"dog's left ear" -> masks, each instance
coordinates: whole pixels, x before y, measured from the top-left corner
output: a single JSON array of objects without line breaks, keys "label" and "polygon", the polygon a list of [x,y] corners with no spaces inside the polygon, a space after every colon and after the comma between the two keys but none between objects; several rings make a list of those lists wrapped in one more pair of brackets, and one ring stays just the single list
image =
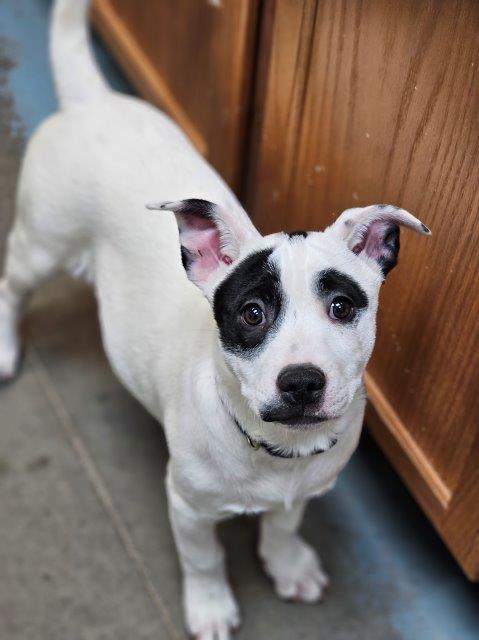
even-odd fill
[{"label": "dog's left ear", "polygon": [[186,199],[181,201],[155,203],[147,205],[147,209],[172,211],[178,224],[182,262],[189,278],[208,295],[210,278],[220,269],[224,269],[236,261],[238,257],[243,244],[261,236],[243,210],[231,212],[216,204],[202,199]]},{"label": "dog's left ear", "polygon": [[431,235],[430,229],[410,213],[405,210],[392,205],[377,204],[362,208],[346,209],[338,218],[325,232],[330,233],[343,240],[351,251],[359,256],[376,262],[384,277],[397,264],[399,251],[399,224],[423,235]]}]

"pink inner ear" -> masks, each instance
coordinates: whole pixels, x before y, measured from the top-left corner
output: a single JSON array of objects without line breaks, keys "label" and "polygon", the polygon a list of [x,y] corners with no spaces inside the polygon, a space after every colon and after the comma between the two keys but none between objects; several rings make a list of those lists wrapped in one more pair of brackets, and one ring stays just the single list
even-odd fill
[{"label": "pink inner ear", "polygon": [[385,245],[384,240],[392,223],[378,220],[371,223],[366,230],[360,242],[355,245],[352,250],[356,255],[364,251],[370,257],[376,260],[378,260],[388,252],[388,249]]},{"label": "pink inner ear", "polygon": [[181,234],[181,244],[191,253],[192,263],[189,269],[189,274],[192,279],[197,282],[203,282],[207,280],[212,273],[219,265],[220,261],[226,264],[231,264],[232,260],[231,257],[223,253],[220,246],[220,232],[214,223],[208,219],[192,216],[188,216],[185,226]]},{"label": "pink inner ear", "polygon": [[216,229],[216,226],[208,219],[197,216],[188,216],[185,222],[185,227],[189,230],[196,230],[200,231],[212,229]]}]

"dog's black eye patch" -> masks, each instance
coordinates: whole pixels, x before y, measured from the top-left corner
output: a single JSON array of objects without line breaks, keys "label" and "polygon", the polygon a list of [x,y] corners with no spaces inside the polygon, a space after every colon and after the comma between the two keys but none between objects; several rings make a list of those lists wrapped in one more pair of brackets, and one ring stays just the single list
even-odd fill
[{"label": "dog's black eye patch", "polygon": [[[278,270],[269,260],[273,249],[265,249],[246,257],[219,286],[214,296],[213,307],[215,319],[219,329],[221,342],[225,349],[241,356],[248,357],[257,349],[276,328],[281,309],[284,303]],[[252,301],[261,301],[264,310],[265,320],[260,326],[250,326],[242,319],[242,311],[245,305]]]},{"label": "dog's black eye patch", "polygon": [[368,303],[367,295],[356,281],[348,275],[333,269],[328,269],[319,273],[316,284],[317,293],[322,297],[328,296],[334,293],[345,296],[351,300],[356,308],[361,309],[367,307]]}]

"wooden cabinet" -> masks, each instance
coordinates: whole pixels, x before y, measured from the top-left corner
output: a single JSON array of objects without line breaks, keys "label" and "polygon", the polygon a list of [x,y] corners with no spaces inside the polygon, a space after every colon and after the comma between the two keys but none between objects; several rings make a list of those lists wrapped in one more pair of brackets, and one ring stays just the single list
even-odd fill
[{"label": "wooden cabinet", "polygon": [[473,1],[451,2],[384,1],[282,0],[268,3],[259,53],[263,66],[260,70],[253,138],[259,142],[249,171],[248,208],[263,230],[324,228],[344,208],[377,202],[396,203],[414,212],[434,230],[430,241],[403,232],[400,266],[389,275],[382,294],[377,345],[366,376],[371,404],[367,424],[470,577],[479,578],[479,214],[479,5]]},{"label": "wooden cabinet", "polygon": [[[366,376],[370,399],[368,426],[471,580],[479,578],[479,194],[479,5],[473,0],[452,2],[405,0],[401,3],[382,0],[266,0],[262,3],[223,1],[213,10],[211,2],[158,0],[140,4],[130,0],[101,1],[116,17],[100,20],[108,42],[115,41],[108,29],[118,18],[135,37],[136,48],[148,62],[145,73],[124,48],[119,57],[142,92],[151,97],[147,75],[160,80],[178,104],[177,112],[203,141],[203,150],[237,189],[242,175],[247,176],[242,195],[257,225],[265,232],[281,229],[322,229],[344,208],[379,202],[396,203],[417,214],[434,230],[430,240],[403,232],[400,266],[390,274],[382,294],[377,346]],[[220,105],[228,105],[231,140],[224,140]],[[209,28],[196,40],[199,15],[208,20]],[[184,56],[177,37],[196,43]],[[207,72],[208,83],[205,89],[194,79]],[[235,104],[241,115],[236,119],[229,110]],[[254,45],[255,24],[260,24],[256,49]],[[163,17],[152,30],[153,15]],[[168,55],[174,40],[176,58]],[[254,92],[239,90],[254,84]],[[250,103],[252,119],[245,121]],[[217,37],[223,45],[209,41]]]},{"label": "wooden cabinet", "polygon": [[245,130],[250,102],[250,89],[254,76],[252,69],[258,0],[95,0],[93,8],[94,25],[120,62],[129,78],[143,96],[170,114],[182,127],[197,147],[234,187],[241,184],[246,135]]}]

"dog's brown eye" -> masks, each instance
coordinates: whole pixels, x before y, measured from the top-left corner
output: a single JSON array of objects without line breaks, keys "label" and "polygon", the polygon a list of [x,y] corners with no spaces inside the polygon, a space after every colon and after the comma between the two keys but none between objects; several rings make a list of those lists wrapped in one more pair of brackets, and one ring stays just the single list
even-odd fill
[{"label": "dog's brown eye", "polygon": [[262,323],[264,316],[263,310],[261,308],[258,304],[250,303],[243,308],[242,315],[243,320],[250,326],[256,326]]},{"label": "dog's brown eye", "polygon": [[349,320],[353,317],[355,309],[352,303],[348,298],[340,296],[335,298],[334,299],[331,304],[329,314],[332,319],[346,321],[344,320]]}]

